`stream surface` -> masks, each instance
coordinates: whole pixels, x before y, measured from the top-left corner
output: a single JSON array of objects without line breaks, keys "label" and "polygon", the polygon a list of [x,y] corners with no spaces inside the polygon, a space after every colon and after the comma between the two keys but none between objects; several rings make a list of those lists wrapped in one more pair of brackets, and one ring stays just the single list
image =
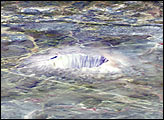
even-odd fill
[{"label": "stream surface", "polygon": [[138,1],[62,1],[1,1],[1,119],[30,119],[81,119],[83,118],[94,119],[163,119],[163,2],[153,1],[154,2]]}]

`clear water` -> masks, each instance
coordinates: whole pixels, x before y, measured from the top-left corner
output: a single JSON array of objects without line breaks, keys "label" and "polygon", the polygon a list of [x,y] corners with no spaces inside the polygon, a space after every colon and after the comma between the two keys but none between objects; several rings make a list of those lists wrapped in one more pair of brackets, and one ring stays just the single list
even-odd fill
[{"label": "clear water", "polygon": [[[2,119],[17,118],[30,118],[65,119],[90,118],[127,119],[159,119],[163,118],[163,13],[163,3],[159,2],[125,1],[126,2],[106,1],[81,2],[70,1],[66,2],[50,1],[3,1],[1,4],[1,53],[1,117]],[[57,68],[54,69],[54,62],[55,60],[54,56],[80,54],[92,56],[103,56],[111,62],[108,65],[104,63],[97,67],[83,69]],[[75,62],[75,66],[82,65],[83,62]],[[61,61],[69,63],[67,57]]]}]

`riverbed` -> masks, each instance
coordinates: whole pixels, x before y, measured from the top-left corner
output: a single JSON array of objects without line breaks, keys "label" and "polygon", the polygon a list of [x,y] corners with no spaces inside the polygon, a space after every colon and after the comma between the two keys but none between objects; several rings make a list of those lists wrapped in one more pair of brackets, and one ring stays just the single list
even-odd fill
[{"label": "riverbed", "polygon": [[[4,119],[25,119],[29,118],[38,119],[79,119],[83,118],[94,119],[163,119],[163,2],[153,1],[155,2],[135,1],[59,1],[2,1],[1,4],[1,90],[1,118]],[[84,72],[80,69],[48,69],[52,66],[43,69],[39,69],[42,60],[47,60],[56,54],[63,54],[74,52],[78,53],[83,52],[90,54],[95,54],[101,51],[99,49],[107,51],[114,61],[120,60],[127,65],[120,68],[120,72],[108,72],[104,73],[88,71]],[[31,63],[34,67],[29,66]]]}]

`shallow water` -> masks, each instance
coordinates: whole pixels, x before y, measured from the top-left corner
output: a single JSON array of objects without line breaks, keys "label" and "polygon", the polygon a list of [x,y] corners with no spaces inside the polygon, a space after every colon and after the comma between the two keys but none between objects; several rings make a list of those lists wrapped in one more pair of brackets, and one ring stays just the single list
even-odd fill
[{"label": "shallow water", "polygon": [[[163,118],[163,2],[138,2],[134,1],[116,2],[105,2],[101,1],[85,2],[63,1],[59,2],[35,1],[20,1],[4,2],[3,0],[1,7],[1,84],[1,119],[14,118],[37,118],[58,119],[97,118],[101,119],[105,118],[112,119],[138,119],[142,118],[147,119],[159,119]],[[113,61],[114,64],[110,64],[109,67],[104,66],[100,68],[96,66],[96,70],[91,68],[85,69],[55,69],[49,60],[56,55],[63,55],[77,53],[83,53],[93,55],[101,55],[105,52]],[[111,71],[103,73],[99,70],[106,71],[106,68],[110,68]],[[113,72],[117,68],[117,72]]]}]

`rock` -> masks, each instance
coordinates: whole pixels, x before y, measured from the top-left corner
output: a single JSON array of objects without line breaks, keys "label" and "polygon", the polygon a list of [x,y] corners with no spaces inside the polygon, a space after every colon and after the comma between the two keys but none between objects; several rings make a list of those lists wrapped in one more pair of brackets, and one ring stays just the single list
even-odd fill
[{"label": "rock", "polygon": [[21,47],[14,45],[9,45],[4,47],[2,52],[1,52],[3,57],[12,56],[18,56],[23,55],[30,52],[30,51],[23,47]]}]

